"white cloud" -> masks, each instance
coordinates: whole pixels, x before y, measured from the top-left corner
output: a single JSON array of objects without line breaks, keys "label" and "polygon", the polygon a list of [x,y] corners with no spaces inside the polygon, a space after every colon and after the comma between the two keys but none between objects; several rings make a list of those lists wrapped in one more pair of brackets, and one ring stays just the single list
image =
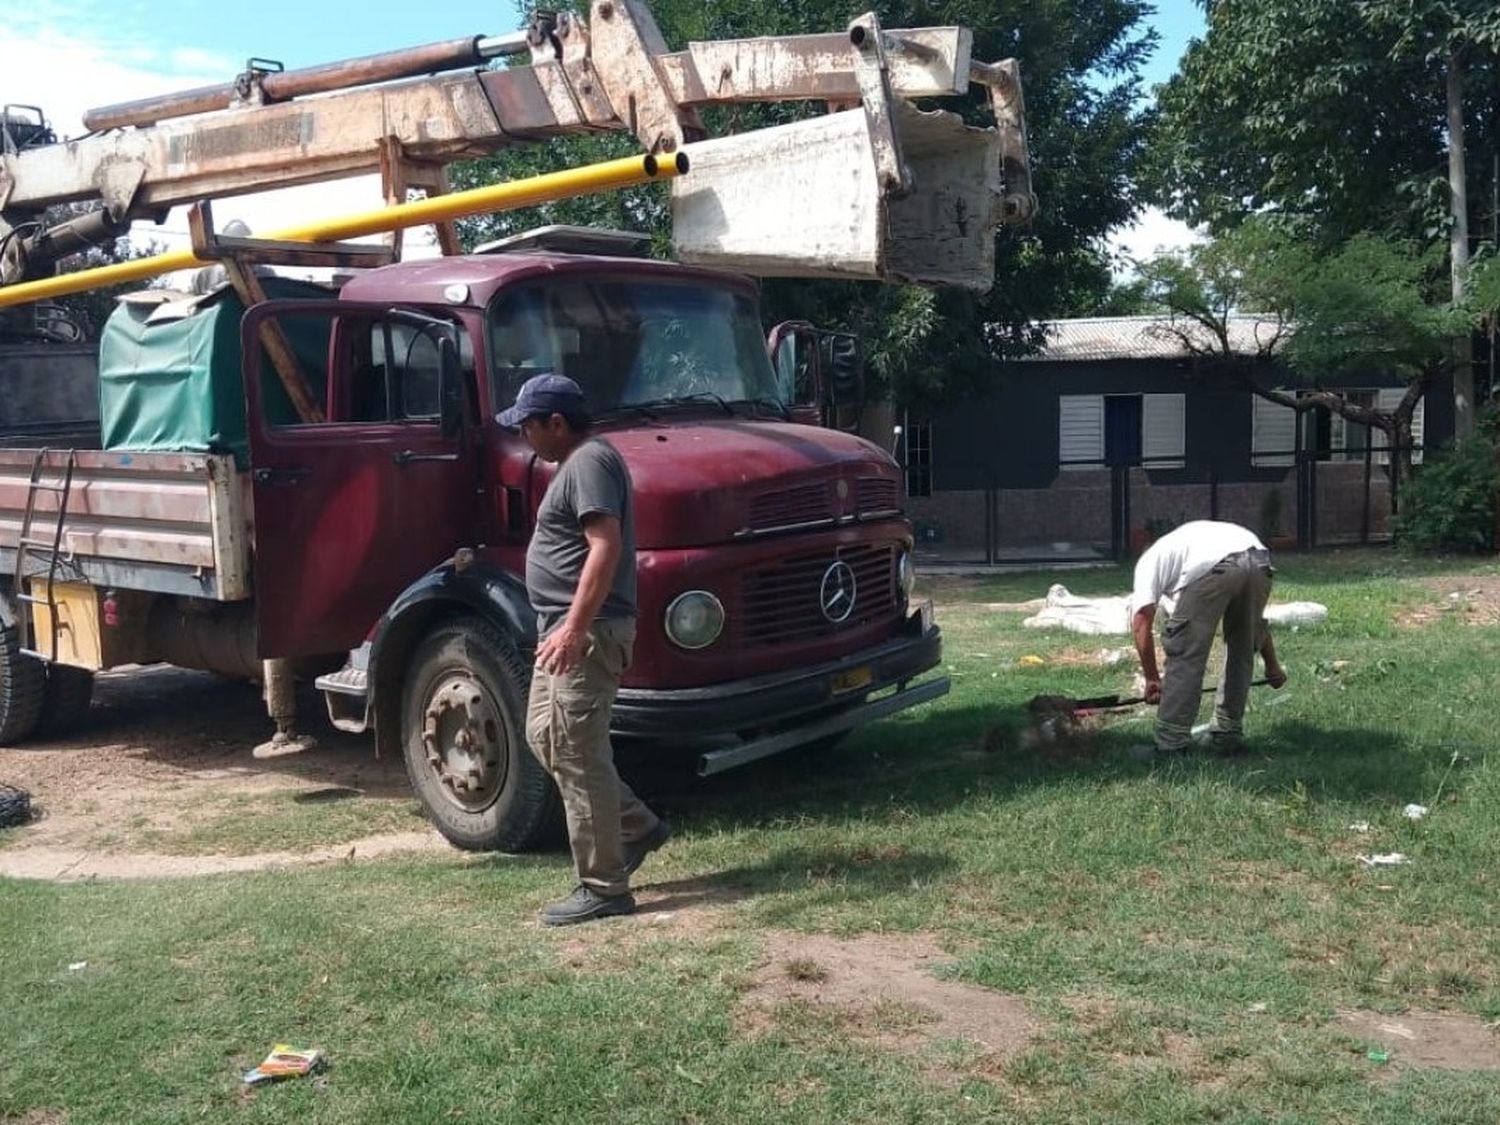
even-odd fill
[{"label": "white cloud", "polygon": [[220,54],[194,47],[176,47],[169,52],[168,57],[174,70],[180,74],[200,72],[220,74],[225,81],[244,67],[242,62],[237,63]]},{"label": "white cloud", "polygon": [[1132,262],[1148,260],[1159,254],[1181,250],[1204,241],[1204,236],[1181,221],[1169,218],[1159,209],[1148,206],[1134,223],[1112,233],[1107,240],[1108,250],[1117,261],[1116,272],[1122,275],[1133,273]]},{"label": "white cloud", "polygon": [[[29,21],[0,24],[0,58],[5,58],[5,100],[41,107],[59,138],[84,134],[83,113],[90,108],[228,81],[237,67],[207,52],[185,47],[162,52],[140,44],[127,45],[58,31],[33,16]],[[214,206],[215,225],[221,229],[232,218],[244,220],[258,236],[383,205],[378,176],[370,175],[216,200]],[[162,225],[137,221],[131,235],[139,245],[155,244],[174,250],[189,247],[186,207],[173,209]],[[428,231],[407,231],[405,257],[433,257],[437,251]],[[72,26],[109,26],[97,21]],[[361,241],[379,241],[379,235]],[[73,14],[86,12],[86,4]]]}]

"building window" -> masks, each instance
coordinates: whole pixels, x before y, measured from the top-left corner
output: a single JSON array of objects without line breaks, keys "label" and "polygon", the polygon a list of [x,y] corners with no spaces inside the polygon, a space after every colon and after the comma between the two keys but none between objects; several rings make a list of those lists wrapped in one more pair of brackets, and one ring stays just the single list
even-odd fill
[{"label": "building window", "polygon": [[[1389,460],[1388,442],[1384,432],[1319,407],[1305,412],[1300,422],[1302,454],[1314,460],[1340,462],[1362,462],[1369,449],[1374,464],[1383,465]],[[1294,464],[1299,421],[1291,408],[1254,396],[1252,400],[1252,466],[1257,467],[1285,467]],[[1348,389],[1338,392],[1353,405],[1387,411],[1395,410],[1405,392],[1404,388]],[[1424,429],[1425,402],[1419,400],[1412,419],[1413,461],[1420,464]]]},{"label": "building window", "polygon": [[1179,469],[1184,466],[1185,442],[1185,395],[1180,393],[1087,395],[1059,395],[1059,467],[1064,470],[1083,470],[1141,465],[1148,469]]},{"label": "building window", "polygon": [[903,429],[903,438],[906,492],[908,497],[924,497],[932,495],[932,428],[929,422],[908,422]]},{"label": "building window", "polygon": [[1251,395],[1251,466],[1258,468],[1290,467],[1295,462],[1296,428],[1296,413],[1292,408],[1273,402],[1258,395]]}]

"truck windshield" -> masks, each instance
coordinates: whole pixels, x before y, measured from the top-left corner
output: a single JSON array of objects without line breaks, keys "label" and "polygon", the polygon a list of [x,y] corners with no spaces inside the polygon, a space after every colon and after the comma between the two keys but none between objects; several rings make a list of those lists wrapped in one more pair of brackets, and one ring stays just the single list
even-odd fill
[{"label": "truck windshield", "polygon": [[522,383],[536,373],[553,372],[567,375],[582,386],[595,416],[635,406],[647,410],[677,403],[725,410],[737,402],[769,405],[782,411],[790,403],[772,368],[754,301],[730,289],[692,283],[638,279],[566,278],[525,285],[499,294],[489,310],[488,333],[495,404],[511,405]]}]

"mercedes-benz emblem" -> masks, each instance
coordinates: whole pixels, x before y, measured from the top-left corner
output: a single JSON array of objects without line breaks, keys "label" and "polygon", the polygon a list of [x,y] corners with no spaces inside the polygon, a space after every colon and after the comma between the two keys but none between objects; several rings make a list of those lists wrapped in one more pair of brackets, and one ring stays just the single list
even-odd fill
[{"label": "mercedes-benz emblem", "polygon": [[820,590],[820,608],[826,619],[832,623],[837,624],[847,620],[853,612],[857,591],[855,574],[848,564],[840,560],[832,563],[823,574]]}]

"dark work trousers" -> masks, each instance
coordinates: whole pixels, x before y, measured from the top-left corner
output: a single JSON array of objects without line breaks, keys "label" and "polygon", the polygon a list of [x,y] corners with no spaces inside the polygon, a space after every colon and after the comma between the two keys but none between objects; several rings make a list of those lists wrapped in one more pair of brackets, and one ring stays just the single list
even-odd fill
[{"label": "dark work trousers", "polygon": [[1273,573],[1268,550],[1253,549],[1231,554],[1179,592],[1176,605],[1163,630],[1164,668],[1155,737],[1158,748],[1177,751],[1188,745],[1200,706],[1204,675],[1214,639],[1222,621],[1227,652],[1210,730],[1227,735],[1240,736],[1256,654],[1263,640],[1263,613],[1270,593]]}]

